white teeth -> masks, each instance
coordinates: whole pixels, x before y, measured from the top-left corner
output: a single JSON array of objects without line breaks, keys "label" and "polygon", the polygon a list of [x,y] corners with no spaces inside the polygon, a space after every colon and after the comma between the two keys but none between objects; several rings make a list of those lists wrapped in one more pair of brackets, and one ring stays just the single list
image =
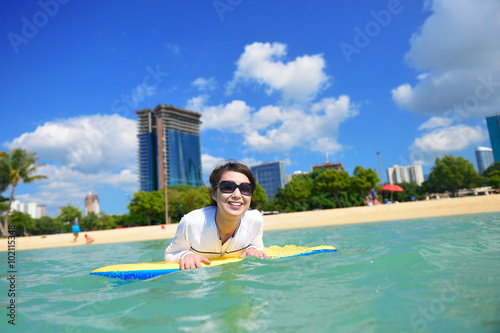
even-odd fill
[{"label": "white teeth", "polygon": [[232,203],[228,203],[231,205],[236,206],[242,206],[242,204],[240,203],[231,202]]}]

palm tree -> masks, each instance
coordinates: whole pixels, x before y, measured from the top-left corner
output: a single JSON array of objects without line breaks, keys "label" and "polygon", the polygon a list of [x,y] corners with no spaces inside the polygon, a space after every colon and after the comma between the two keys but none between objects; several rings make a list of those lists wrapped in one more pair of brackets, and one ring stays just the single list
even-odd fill
[{"label": "palm tree", "polygon": [[8,205],[7,212],[5,216],[4,223],[0,223],[0,231],[4,237],[8,237],[8,223],[11,206],[14,199],[14,192],[20,180],[24,183],[30,183],[36,180],[48,178],[47,176],[41,175],[34,175],[38,167],[45,165],[37,162],[38,158],[34,152],[29,153],[25,150],[21,148],[14,148],[8,153],[4,151],[0,151],[0,179],[7,180],[7,184],[12,186]]}]

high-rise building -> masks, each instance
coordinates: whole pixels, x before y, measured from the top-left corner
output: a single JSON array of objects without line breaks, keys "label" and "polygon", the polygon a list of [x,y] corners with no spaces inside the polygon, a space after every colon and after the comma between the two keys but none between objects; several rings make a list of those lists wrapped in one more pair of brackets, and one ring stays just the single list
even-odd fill
[{"label": "high-rise building", "polygon": [[478,168],[478,172],[481,174],[490,166],[494,163],[493,151],[491,148],[483,147],[476,147],[475,150],[476,157]]},{"label": "high-rise building", "polygon": [[33,202],[29,203],[22,203],[18,200],[14,200],[12,203],[11,207],[11,211],[16,211],[28,214],[33,218],[36,219],[43,217],[41,216],[46,216],[46,206],[44,205],[37,205],[37,204]]},{"label": "high-rise building", "polygon": [[284,162],[280,161],[274,162],[269,162],[250,167],[257,181],[265,191],[268,198],[272,197],[277,193],[279,188],[285,188],[285,169]]},{"label": "high-rise building", "polygon": [[99,199],[97,195],[98,194],[94,194],[90,193],[85,197],[84,202],[84,212],[85,216],[92,212],[99,215],[100,209]]},{"label": "high-rise building", "polygon": [[201,114],[167,105],[159,104],[154,110],[146,109],[136,111],[138,119],[138,138],[139,142],[138,153],[138,159],[140,190],[147,192],[163,189],[165,185],[170,186],[181,185],[202,186],[201,166],[200,121]]},{"label": "high-rise building", "polygon": [[292,174],[285,175],[285,181],[287,185],[294,177],[301,175],[305,175],[309,174],[308,172],[296,171]]},{"label": "high-rise building", "polygon": [[397,183],[414,182],[418,185],[422,184],[424,180],[422,165],[401,166],[395,165],[387,169],[387,174],[390,184]]},{"label": "high-rise building", "polygon": [[326,163],[318,165],[314,165],[311,167],[313,172],[316,169],[323,168],[330,169],[334,169],[340,171],[344,170],[344,167],[342,163],[338,162],[336,163],[332,163],[326,162]]},{"label": "high-rise building", "polygon": [[500,113],[499,113],[486,117],[487,124],[489,135],[494,157],[494,162],[500,162]]},{"label": "high-rise building", "polygon": [[46,216],[46,205],[38,205],[37,208],[36,212],[36,216],[39,218],[45,216]]}]

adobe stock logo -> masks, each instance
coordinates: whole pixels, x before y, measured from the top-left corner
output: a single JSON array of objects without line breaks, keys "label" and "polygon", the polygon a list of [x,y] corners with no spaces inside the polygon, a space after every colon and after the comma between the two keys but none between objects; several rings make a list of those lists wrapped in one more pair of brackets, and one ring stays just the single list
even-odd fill
[{"label": "adobe stock logo", "polygon": [[21,28],[20,35],[10,31],[7,36],[15,53],[19,53],[19,46],[22,44],[26,44],[37,35],[40,28],[42,28],[48,24],[50,18],[53,18],[59,11],[60,5],[65,5],[71,0],[40,0],[37,5],[42,9],[36,12],[35,12],[30,21],[25,15],[21,19],[23,24]]},{"label": "adobe stock logo", "polygon": [[371,10],[370,14],[373,20],[368,21],[365,25],[363,30],[356,25],[353,29],[355,33],[353,39],[353,43],[351,44],[342,41],[339,46],[348,64],[352,61],[351,56],[354,54],[360,54],[362,49],[366,48],[369,45],[373,38],[377,37],[382,32],[382,28],[386,28],[391,22],[394,15],[400,14],[403,8],[399,0],[389,0],[387,4],[387,9],[383,9],[379,11]]},{"label": "adobe stock logo", "polygon": [[224,13],[228,11],[231,12],[233,11],[235,7],[239,6],[243,1],[244,0],[223,0],[225,1],[219,0],[214,0],[212,4],[221,22],[224,21]]}]

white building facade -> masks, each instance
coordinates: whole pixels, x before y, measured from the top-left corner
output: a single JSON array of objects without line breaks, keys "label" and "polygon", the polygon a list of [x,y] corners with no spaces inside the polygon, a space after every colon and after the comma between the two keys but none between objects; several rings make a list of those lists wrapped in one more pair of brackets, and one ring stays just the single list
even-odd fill
[{"label": "white building facade", "polygon": [[37,219],[41,218],[42,216],[46,216],[46,206],[44,205],[39,205],[33,202],[29,203],[22,203],[18,200],[14,200],[12,203],[11,207],[11,211],[16,211],[24,213],[29,214],[32,218]]},{"label": "white building facade", "polygon": [[424,177],[422,167],[421,165],[401,166],[395,165],[387,169],[387,173],[388,179],[391,184],[398,183],[405,183],[414,182],[420,186],[424,181]]}]

